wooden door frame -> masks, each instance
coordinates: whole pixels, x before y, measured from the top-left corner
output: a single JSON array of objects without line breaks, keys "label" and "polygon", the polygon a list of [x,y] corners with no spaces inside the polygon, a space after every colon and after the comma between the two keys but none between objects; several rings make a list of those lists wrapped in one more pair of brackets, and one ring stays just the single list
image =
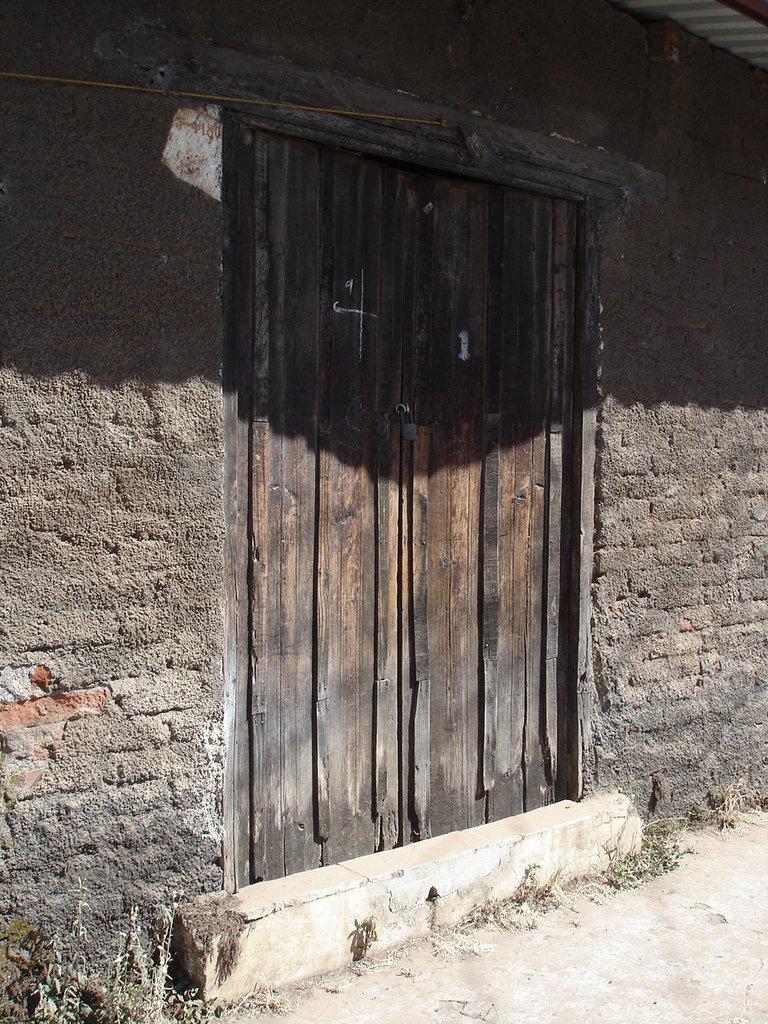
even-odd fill
[{"label": "wooden door frame", "polygon": [[[296,105],[244,111],[236,101],[224,113],[224,154],[223,159],[225,344],[223,374],[225,450],[224,497],[227,532],[224,559],[224,720],[226,751],[223,798],[225,887],[232,892],[250,880],[239,876],[238,866],[248,862],[249,829],[243,827],[237,795],[249,791],[249,752],[241,749],[245,734],[239,717],[248,713],[249,632],[248,543],[248,427],[251,398],[251,327],[255,298],[248,268],[253,245],[252,188],[242,150],[248,144],[243,128],[278,132],[372,157],[406,162],[432,172],[447,172],[474,180],[572,200],[578,207],[573,414],[573,488],[570,581],[578,600],[572,602],[568,634],[568,685],[565,713],[567,761],[557,796],[579,800],[583,790],[583,762],[588,750],[592,661],[590,592],[593,556],[598,327],[598,214],[601,202],[623,200],[627,188],[663,198],[664,178],[621,158],[517,130],[462,113],[452,112],[338,76],[321,75],[248,57],[251,77],[260,75],[262,95],[282,82],[284,94],[298,99]],[[348,110],[396,110],[395,120],[353,116],[338,112],[339,95]],[[335,109],[320,113],[317,97],[336,97]],[[205,53],[223,61],[222,52],[209,47]],[[313,106],[309,109],[300,106],[302,97]]]}]

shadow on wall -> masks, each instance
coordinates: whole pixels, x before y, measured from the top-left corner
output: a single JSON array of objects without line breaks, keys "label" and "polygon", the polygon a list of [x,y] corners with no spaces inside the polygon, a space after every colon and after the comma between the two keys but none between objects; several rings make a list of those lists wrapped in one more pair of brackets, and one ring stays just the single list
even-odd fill
[{"label": "shadow on wall", "polygon": [[79,370],[98,384],[115,385],[127,380],[177,382],[197,376],[220,380],[222,344],[221,289],[221,203],[176,178],[161,161],[178,102],[132,94],[115,94],[68,87],[3,83],[3,120],[5,141],[0,177],[0,275],[2,282],[0,329],[0,364],[29,375],[48,376]]},{"label": "shadow on wall", "polygon": [[[0,271],[3,283],[0,329],[0,364],[29,375],[48,376],[79,370],[98,384],[177,382],[193,377],[221,380],[224,329],[221,302],[222,204],[176,178],[161,162],[162,153],[178,104],[174,100],[85,92],[64,87],[46,90],[44,105],[26,85],[4,85],[4,118],[9,122],[0,185]],[[601,389],[625,405],[691,404],[723,408],[765,408],[764,318],[760,298],[768,288],[761,223],[755,215],[766,187],[759,181],[712,175],[699,174],[695,189],[670,195],[670,203],[644,199],[628,211],[605,207],[601,215],[600,296],[602,307]],[[452,341],[460,351],[460,332]],[[707,201],[717,190],[718,204]]]}]

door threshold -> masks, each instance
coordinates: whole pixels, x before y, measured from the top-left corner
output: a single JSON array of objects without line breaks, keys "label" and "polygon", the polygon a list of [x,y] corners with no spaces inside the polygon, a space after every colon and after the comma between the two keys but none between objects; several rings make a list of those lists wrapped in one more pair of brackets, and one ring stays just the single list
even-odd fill
[{"label": "door threshold", "polygon": [[640,848],[641,823],[628,797],[611,792],[579,802],[563,801],[530,812],[379,853],[245,887],[235,895],[209,894],[180,906],[174,930],[176,955],[205,998],[226,1003],[244,999],[259,985],[278,987],[342,967],[370,952],[378,953],[439,928],[454,925],[485,901],[513,898],[522,881],[533,873],[541,885],[603,872],[616,857]]}]

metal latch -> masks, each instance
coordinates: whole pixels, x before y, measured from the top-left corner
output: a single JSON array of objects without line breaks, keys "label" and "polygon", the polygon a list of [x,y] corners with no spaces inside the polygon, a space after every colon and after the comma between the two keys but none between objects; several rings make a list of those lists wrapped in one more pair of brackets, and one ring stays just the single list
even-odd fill
[{"label": "metal latch", "polygon": [[400,418],[402,440],[411,441],[415,441],[418,436],[418,429],[413,420],[413,416],[410,407],[408,403],[400,402],[394,406],[394,411]]}]

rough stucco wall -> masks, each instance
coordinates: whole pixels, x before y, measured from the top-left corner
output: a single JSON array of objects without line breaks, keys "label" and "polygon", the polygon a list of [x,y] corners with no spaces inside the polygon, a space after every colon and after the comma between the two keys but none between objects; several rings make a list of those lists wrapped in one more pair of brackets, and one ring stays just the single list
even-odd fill
[{"label": "rough stucco wall", "polygon": [[768,439],[765,313],[768,273],[764,257],[768,183],[768,95],[740,62],[683,33],[679,64],[648,61],[644,143],[638,156],[668,175],[668,203],[639,205],[618,216],[604,218],[601,237],[602,363],[595,603],[596,706],[593,781],[601,787],[621,783],[637,794],[639,804],[665,812],[703,798],[708,788],[744,779],[761,794],[768,788],[768,525]]},{"label": "rough stucco wall", "polygon": [[[176,106],[171,99],[2,82],[1,126],[5,142],[0,162],[0,303],[0,524],[4,580],[0,621],[0,665],[22,670],[5,680],[51,701],[59,718],[29,744],[28,768],[42,773],[9,818],[14,844],[3,860],[0,905],[62,924],[81,877],[97,913],[107,919],[137,898],[148,905],[183,887],[192,892],[220,886],[222,481],[220,271],[221,209],[213,199],[175,179],[160,161]],[[741,63],[685,36],[679,65],[648,59],[645,29],[601,0],[388,4],[278,2],[247,8],[233,0],[143,5],[135,0],[47,6],[46,16],[30,18],[21,0],[12,0],[0,14],[0,66],[11,70],[131,81],[125,68],[107,68],[94,55],[95,40],[105,31],[158,20],[171,31],[337,71],[545,133],[553,132],[624,154],[668,175],[669,202],[627,200],[602,212],[600,233],[601,365],[597,547],[594,596],[595,687],[587,782],[593,788],[619,784],[683,807],[712,785],[750,772],[753,785],[766,790],[765,556],[766,370],[762,354],[768,94]],[[85,693],[69,716],[62,692]]]},{"label": "rough stucco wall", "polygon": [[[22,772],[0,867],[0,909],[66,928],[81,878],[97,920],[120,920],[133,901],[151,908],[179,891],[220,887],[222,738],[221,597],[223,533],[221,388],[220,203],[176,179],[160,162],[176,103],[61,88],[43,91],[3,82],[2,93],[4,206],[0,210],[0,348],[0,544],[3,580],[0,609],[0,720],[7,775]],[[15,66],[38,69],[45,58],[29,48]]]}]

